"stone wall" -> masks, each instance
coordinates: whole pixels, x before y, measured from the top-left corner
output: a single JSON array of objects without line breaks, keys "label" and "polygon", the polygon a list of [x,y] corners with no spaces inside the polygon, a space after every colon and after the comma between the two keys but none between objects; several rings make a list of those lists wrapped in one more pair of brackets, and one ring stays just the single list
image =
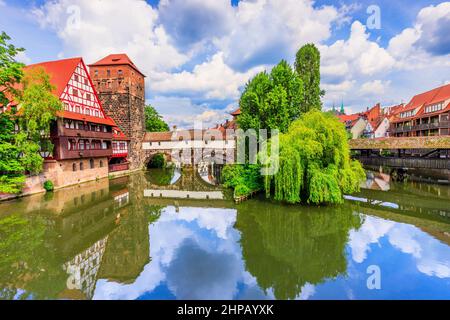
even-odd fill
[{"label": "stone wall", "polygon": [[[108,160],[107,156],[102,158],[93,158],[94,163],[94,167],[90,169],[90,159],[79,159],[58,161],[54,160],[48,160],[44,162],[44,168],[41,174],[34,176],[28,176],[26,179],[25,186],[21,194],[17,195],[0,194],[0,200],[4,200],[38,193],[46,191],[43,187],[44,182],[48,180],[52,181],[56,189],[91,181],[106,178],[108,177]],[[82,170],[80,170],[80,163],[82,166]],[[76,171],[73,171],[74,164]]]},{"label": "stone wall", "polygon": [[[113,118],[123,132],[131,139],[130,144],[128,160],[130,163],[130,170],[134,170],[142,167],[144,160],[142,152],[142,143],[145,131],[145,117],[144,113],[145,103],[145,84],[144,77],[132,68],[126,65],[124,66],[100,66],[92,67],[90,72],[100,100],[104,110],[109,117]],[[119,69],[122,73],[119,75]]]}]

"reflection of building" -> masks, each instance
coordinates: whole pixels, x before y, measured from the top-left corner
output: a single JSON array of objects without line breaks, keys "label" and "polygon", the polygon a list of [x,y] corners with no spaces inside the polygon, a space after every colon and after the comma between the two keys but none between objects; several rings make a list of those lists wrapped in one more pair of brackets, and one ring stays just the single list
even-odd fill
[{"label": "reflection of building", "polygon": [[67,290],[78,290],[82,292],[87,299],[91,299],[93,295],[97,278],[97,276],[105,249],[108,237],[105,237],[74,257],[69,261],[64,264],[63,269],[69,274],[69,278],[67,280]]},{"label": "reflection of building", "polygon": [[109,235],[102,263],[98,277],[104,279],[115,281],[122,283],[132,283],[139,275],[142,271],[145,265],[149,263],[150,259],[149,234],[147,218],[142,210],[137,210],[133,205],[119,210],[121,214],[120,226]]}]

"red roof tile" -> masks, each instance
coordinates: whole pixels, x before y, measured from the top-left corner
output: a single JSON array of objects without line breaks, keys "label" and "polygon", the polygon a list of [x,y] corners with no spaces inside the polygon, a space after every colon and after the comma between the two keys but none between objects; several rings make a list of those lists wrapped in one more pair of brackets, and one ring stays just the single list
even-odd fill
[{"label": "red roof tile", "polygon": [[82,58],[72,58],[70,59],[66,59],[46,62],[29,65],[24,68],[24,70],[27,70],[35,68],[42,67],[50,76],[51,83],[56,87],[54,93],[56,96],[60,97],[67,85],[77,66],[82,60]]},{"label": "red roof tile", "polygon": [[241,110],[239,107],[238,109],[232,112],[231,115],[233,116],[237,116],[241,114]]},{"label": "red roof tile", "polygon": [[57,114],[58,117],[64,118],[86,122],[88,122],[107,125],[112,126],[116,126],[116,124],[113,119],[109,117],[103,118],[72,112],[68,111],[59,111]]},{"label": "red roof tile", "polygon": [[130,66],[138,72],[145,77],[145,76],[137,67],[127,55],[128,54],[111,54],[107,56],[98,61],[93,64],[90,64],[89,67],[96,66],[104,66],[123,65],[128,65]]},{"label": "red roof tile", "polygon": [[122,131],[119,127],[113,127],[113,140],[117,140],[128,141],[130,140]]}]

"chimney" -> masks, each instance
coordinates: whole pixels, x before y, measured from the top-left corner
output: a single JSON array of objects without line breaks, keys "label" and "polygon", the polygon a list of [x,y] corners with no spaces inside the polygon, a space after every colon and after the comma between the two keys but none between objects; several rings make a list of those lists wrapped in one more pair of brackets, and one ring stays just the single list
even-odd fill
[{"label": "chimney", "polygon": [[175,131],[177,131],[177,126],[175,124],[173,127],[173,131],[177,132]]}]

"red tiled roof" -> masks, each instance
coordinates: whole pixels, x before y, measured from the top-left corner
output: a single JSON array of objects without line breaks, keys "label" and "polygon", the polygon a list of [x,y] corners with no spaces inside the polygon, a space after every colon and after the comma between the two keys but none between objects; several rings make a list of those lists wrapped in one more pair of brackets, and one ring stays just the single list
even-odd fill
[{"label": "red tiled roof", "polygon": [[116,126],[117,127],[113,127],[113,140],[129,141],[130,139],[122,132],[120,128]]},{"label": "red tiled roof", "polygon": [[241,110],[239,107],[238,109],[232,112],[231,115],[233,116],[237,116],[241,114]]},{"label": "red tiled roof", "polygon": [[109,117],[103,118],[88,115],[67,111],[59,111],[57,114],[58,117],[81,121],[107,125],[112,126],[116,126],[116,124],[113,119]]},{"label": "red tiled roof", "polygon": [[[420,116],[424,115],[424,107],[435,103],[444,102],[450,99],[450,84],[448,84],[417,95],[412,98],[410,102],[401,109],[399,109],[393,122],[402,122],[412,120],[410,119],[420,118]],[[410,117],[406,118],[399,118],[398,115],[403,112],[418,109],[416,108],[420,108],[416,114]],[[426,113],[426,116],[435,115],[448,111],[450,108],[450,103],[441,110],[431,113]]]},{"label": "red tiled roof", "polygon": [[337,116],[341,122],[345,123],[349,121],[357,121],[362,115],[359,113],[355,114],[345,115],[337,115]]},{"label": "red tiled roof", "polygon": [[26,66],[23,70],[27,70],[39,67],[42,67],[50,76],[51,83],[55,86],[54,94],[58,97],[60,97],[67,85],[76,68],[83,58],[77,58],[65,59],[61,60],[39,63]]},{"label": "red tiled roof", "polygon": [[104,66],[123,65],[128,65],[130,66],[138,72],[145,77],[145,76],[137,67],[127,55],[128,54],[111,54],[107,56],[98,61],[93,64],[90,64],[89,67],[96,66]]},{"label": "red tiled roof", "polygon": [[426,104],[430,104],[440,102],[450,98],[450,84],[445,85],[423,93],[417,95],[413,97],[409,103],[403,108],[402,112],[412,110],[422,106]]}]

